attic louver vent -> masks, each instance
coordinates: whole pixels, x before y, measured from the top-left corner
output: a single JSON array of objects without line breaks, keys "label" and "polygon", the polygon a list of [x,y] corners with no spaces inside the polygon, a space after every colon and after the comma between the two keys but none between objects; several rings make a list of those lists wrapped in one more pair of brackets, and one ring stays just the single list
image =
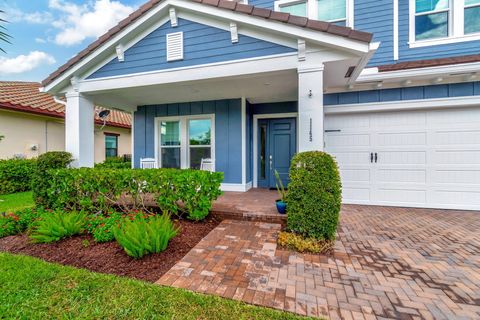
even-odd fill
[{"label": "attic louver vent", "polygon": [[183,32],[178,32],[174,33],[171,33],[166,35],[166,43],[167,49],[166,47],[167,55],[167,61],[171,61],[182,60],[183,58]]}]

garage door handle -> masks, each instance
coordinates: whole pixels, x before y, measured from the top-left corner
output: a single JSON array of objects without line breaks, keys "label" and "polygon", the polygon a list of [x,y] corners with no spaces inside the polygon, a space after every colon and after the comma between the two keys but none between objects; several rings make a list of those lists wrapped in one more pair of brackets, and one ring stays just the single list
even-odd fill
[{"label": "garage door handle", "polygon": [[375,163],[377,163],[378,156],[376,152],[375,155]]},{"label": "garage door handle", "polygon": [[370,160],[372,164],[373,162],[373,153],[370,153]]}]

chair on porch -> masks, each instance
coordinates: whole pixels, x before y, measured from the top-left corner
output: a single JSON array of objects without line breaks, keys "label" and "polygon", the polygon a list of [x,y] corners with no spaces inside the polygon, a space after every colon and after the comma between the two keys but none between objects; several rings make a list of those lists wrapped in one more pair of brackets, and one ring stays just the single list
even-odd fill
[{"label": "chair on porch", "polygon": [[140,165],[141,169],[156,169],[158,168],[157,163],[155,158],[141,158],[140,161]]},{"label": "chair on porch", "polygon": [[208,171],[213,172],[214,170],[214,160],[210,158],[202,158],[201,161],[200,170]]}]

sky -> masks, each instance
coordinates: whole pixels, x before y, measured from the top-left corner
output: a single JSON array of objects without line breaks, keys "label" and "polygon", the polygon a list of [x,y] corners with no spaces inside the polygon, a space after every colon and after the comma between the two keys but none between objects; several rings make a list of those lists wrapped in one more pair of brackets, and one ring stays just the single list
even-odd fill
[{"label": "sky", "polygon": [[0,10],[4,11],[0,18],[9,21],[5,25],[8,34],[12,36],[10,44],[0,43],[0,47],[7,53],[0,52],[0,81],[41,81],[72,57],[124,18],[147,0],[8,0],[0,0]]}]

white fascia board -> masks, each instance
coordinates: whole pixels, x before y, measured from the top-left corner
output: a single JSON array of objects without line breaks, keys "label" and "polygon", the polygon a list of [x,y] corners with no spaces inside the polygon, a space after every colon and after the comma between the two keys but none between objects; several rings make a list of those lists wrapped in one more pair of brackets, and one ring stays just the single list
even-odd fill
[{"label": "white fascia board", "polygon": [[449,108],[456,107],[477,107],[480,103],[480,96],[469,96],[467,97],[455,97],[431,99],[405,100],[397,101],[380,102],[368,103],[350,104],[332,105],[324,106],[325,114],[337,114],[360,113],[386,111],[417,110]]},{"label": "white fascia board", "polygon": [[369,48],[369,52],[361,58],[352,74],[348,80],[348,84],[354,84],[357,79],[360,75],[369,61],[373,56],[379,47],[380,46],[380,42],[374,42],[376,43],[371,43]]},{"label": "white fascia board", "polygon": [[79,92],[92,93],[101,91],[137,87],[141,87],[151,85],[174,83],[238,76],[268,72],[297,69],[298,64],[297,53],[293,53],[231,61],[195,66],[169,69],[126,75],[85,80],[79,82]]},{"label": "white fascia board", "polygon": [[262,28],[266,30],[283,34],[283,35],[312,41],[322,45],[333,47],[354,52],[358,54],[363,54],[369,52],[369,43],[359,41],[327,33],[300,27],[278,21],[274,21],[225,9],[194,2],[187,0],[169,0],[172,5],[182,9],[204,14],[218,17],[241,24],[249,25]]},{"label": "white fascia board", "polygon": [[448,74],[458,74],[480,72],[480,62],[476,62],[472,63],[460,64],[453,65],[430,67],[383,72],[379,72],[377,68],[369,68],[364,70],[357,79],[357,83],[366,82],[390,80],[402,79],[406,78],[414,80],[416,78],[430,77],[432,76]]}]

